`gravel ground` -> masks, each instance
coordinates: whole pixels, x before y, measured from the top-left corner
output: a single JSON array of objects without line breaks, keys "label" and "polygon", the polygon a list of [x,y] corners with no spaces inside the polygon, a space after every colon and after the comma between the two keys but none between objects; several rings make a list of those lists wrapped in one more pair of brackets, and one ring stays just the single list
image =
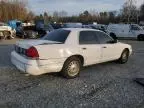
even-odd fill
[{"label": "gravel ground", "polygon": [[123,41],[132,45],[134,51],[128,63],[123,65],[112,62],[101,64],[90,66],[85,68],[81,73],[80,77],[73,79],[68,80],[62,77],[58,74],[47,74],[39,76],[27,76],[21,73],[14,67],[12,65],[10,61],[10,53],[13,49],[13,45],[11,45],[15,43],[15,40],[6,41],[0,42],[0,108],[58,108],[114,108],[144,108],[144,87],[136,83],[134,80],[137,77],[144,77],[144,70],[143,66],[144,62],[143,55],[144,57],[144,42],[132,41]]}]

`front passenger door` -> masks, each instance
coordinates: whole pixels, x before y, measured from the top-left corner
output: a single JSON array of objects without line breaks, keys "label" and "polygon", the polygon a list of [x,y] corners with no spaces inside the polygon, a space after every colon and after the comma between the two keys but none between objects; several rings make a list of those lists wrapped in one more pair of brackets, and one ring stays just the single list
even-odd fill
[{"label": "front passenger door", "polygon": [[102,51],[102,57],[101,62],[105,62],[117,59],[119,58],[121,51],[119,49],[119,44],[117,43],[111,43],[115,41],[109,36],[105,33],[100,31],[97,31],[96,34],[98,36],[100,43],[100,44]]}]

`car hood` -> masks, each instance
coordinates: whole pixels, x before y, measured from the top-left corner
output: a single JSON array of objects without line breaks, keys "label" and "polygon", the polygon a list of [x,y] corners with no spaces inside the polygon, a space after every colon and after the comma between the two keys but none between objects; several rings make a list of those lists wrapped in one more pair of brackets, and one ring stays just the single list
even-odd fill
[{"label": "car hood", "polygon": [[23,48],[27,49],[33,46],[41,45],[48,44],[62,44],[60,42],[52,41],[44,40],[36,39],[38,40],[34,39],[36,40],[24,40],[16,42],[16,45],[22,48]]}]

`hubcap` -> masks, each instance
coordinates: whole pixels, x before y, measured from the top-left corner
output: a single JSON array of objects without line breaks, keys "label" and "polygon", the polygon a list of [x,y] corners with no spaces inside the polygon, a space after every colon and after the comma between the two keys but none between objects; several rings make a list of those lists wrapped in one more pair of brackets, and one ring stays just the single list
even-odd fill
[{"label": "hubcap", "polygon": [[69,64],[68,69],[69,70],[67,70],[69,75],[72,76],[74,76],[78,74],[79,72],[79,63],[77,61],[73,61]]}]

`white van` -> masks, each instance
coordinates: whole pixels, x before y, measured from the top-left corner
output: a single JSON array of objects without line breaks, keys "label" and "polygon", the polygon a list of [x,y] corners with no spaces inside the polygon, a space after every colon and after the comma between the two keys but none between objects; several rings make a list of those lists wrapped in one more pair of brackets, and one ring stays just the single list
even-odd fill
[{"label": "white van", "polygon": [[144,40],[144,31],[139,25],[135,24],[109,24],[107,28],[107,30],[108,34],[114,38],[120,38],[118,37],[129,38],[134,38],[140,40]]},{"label": "white van", "polygon": [[143,29],[144,31],[144,26],[141,26]]}]

